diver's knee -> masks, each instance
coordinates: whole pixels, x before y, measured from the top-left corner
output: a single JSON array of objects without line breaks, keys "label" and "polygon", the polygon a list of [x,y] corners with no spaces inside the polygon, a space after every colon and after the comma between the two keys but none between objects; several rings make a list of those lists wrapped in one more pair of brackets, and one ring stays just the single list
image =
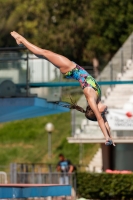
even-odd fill
[{"label": "diver's knee", "polygon": [[44,49],[43,48],[41,52],[44,57],[46,57],[49,53],[49,51]]}]

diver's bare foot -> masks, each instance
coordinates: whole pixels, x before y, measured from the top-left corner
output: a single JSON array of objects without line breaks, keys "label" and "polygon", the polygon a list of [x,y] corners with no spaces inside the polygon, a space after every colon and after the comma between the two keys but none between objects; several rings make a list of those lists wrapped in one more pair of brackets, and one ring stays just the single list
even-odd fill
[{"label": "diver's bare foot", "polygon": [[14,36],[14,40],[15,39],[17,44],[20,45],[18,44],[22,44],[23,39],[24,39],[21,35],[14,31],[10,33],[13,38]]}]

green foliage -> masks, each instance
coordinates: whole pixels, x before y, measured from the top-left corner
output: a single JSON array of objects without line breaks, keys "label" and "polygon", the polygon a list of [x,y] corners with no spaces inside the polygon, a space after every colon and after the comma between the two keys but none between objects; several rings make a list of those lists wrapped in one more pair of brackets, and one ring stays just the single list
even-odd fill
[{"label": "green foliage", "polygon": [[121,200],[128,199],[132,199],[133,195],[133,176],[132,174],[128,175],[117,174],[113,174],[99,173],[101,174],[93,173],[78,173],[77,176],[77,188],[79,196],[81,196],[88,199],[123,199]]},{"label": "green foliage", "polygon": [[90,54],[95,54],[96,57],[100,58],[101,54],[104,55],[108,53],[108,56],[114,53],[122,44],[131,33],[132,33],[133,29],[133,25],[131,22],[133,19],[133,3],[130,1],[120,0],[122,1],[116,0],[93,0],[90,7],[91,13],[90,12],[92,23],[92,33],[90,37],[90,40],[88,40],[87,49],[92,53]]},{"label": "green foliage", "polygon": [[50,35],[48,39],[48,43],[47,46],[55,51],[64,55],[65,55],[72,60],[74,60],[80,64],[83,63],[83,59],[84,51],[86,44],[89,39],[89,20],[90,22],[89,15],[89,1],[84,0],[78,1],[80,0],[75,0],[71,1],[67,0],[63,1],[58,0],[53,0],[51,5],[48,0],[46,0],[46,6],[48,10],[49,16],[49,24],[48,24]]},{"label": "green foliage", "polygon": [[81,65],[87,65],[91,62],[94,57],[98,58],[101,62],[106,61],[111,57],[122,44],[125,40],[131,33],[133,29],[133,5],[132,1],[118,0],[95,0],[91,1],[83,0],[50,0],[40,0],[42,1],[34,0],[29,1],[25,0],[0,0],[0,16],[1,20],[0,27],[0,47],[10,46],[14,46],[15,42],[9,34],[11,30],[15,30],[23,35],[33,43],[43,48],[49,49],[58,53],[62,54]]}]

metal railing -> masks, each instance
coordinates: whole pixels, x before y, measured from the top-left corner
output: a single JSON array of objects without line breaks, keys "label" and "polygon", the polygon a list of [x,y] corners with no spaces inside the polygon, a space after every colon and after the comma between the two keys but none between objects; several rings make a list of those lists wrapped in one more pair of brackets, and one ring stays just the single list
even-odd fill
[{"label": "metal railing", "polygon": [[[59,82],[60,80],[60,73],[58,69],[54,67],[51,63],[46,60],[39,58],[32,54],[27,51],[26,48],[19,47],[13,48],[15,47],[11,48],[0,48],[0,96],[4,98],[5,92],[3,95],[2,88],[2,84],[5,80],[6,82],[4,83],[5,87],[10,87],[10,95],[19,97],[24,96],[34,96],[36,93],[38,97],[41,97],[46,98],[51,92],[50,88],[45,87],[47,88],[38,87],[40,88],[30,88],[30,83],[43,82],[51,82],[55,81]],[[60,88],[52,88],[56,94],[60,94]],[[13,84],[14,88],[9,85]],[[14,89],[15,87],[15,91],[14,93]],[[9,97],[8,93],[7,96]]]},{"label": "metal railing", "polygon": [[30,183],[41,184],[67,184],[74,185],[75,173],[60,173],[56,172],[42,173],[25,172],[17,172],[16,176],[16,180],[13,181],[13,183],[25,183],[32,184]]},{"label": "metal railing", "polygon": [[73,173],[61,172],[56,172],[56,165],[52,164],[36,164],[18,163],[11,163],[10,166],[10,173],[8,174],[8,178],[9,178],[8,182],[13,183],[17,183],[17,184],[21,183],[34,184],[70,184],[74,189],[76,192],[76,175],[73,171]]}]

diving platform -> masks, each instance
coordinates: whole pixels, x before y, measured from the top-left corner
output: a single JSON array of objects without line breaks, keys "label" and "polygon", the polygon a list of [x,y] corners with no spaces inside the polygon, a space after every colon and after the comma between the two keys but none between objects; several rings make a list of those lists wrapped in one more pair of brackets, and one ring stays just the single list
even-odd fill
[{"label": "diving platform", "polygon": [[36,97],[18,97],[16,98],[0,98],[0,122],[5,122],[9,121],[18,120],[29,118],[39,117],[40,116],[44,116],[48,115],[61,113],[65,112],[69,112],[69,108],[61,106],[63,105],[63,102],[57,103],[59,102],[49,102],[45,99]]},{"label": "diving platform", "polygon": [[64,185],[46,184],[0,184],[0,199],[7,199],[11,198],[15,199],[20,198],[28,198],[41,197],[45,197],[52,196],[50,197],[65,196],[71,196],[71,186],[69,185]]}]

